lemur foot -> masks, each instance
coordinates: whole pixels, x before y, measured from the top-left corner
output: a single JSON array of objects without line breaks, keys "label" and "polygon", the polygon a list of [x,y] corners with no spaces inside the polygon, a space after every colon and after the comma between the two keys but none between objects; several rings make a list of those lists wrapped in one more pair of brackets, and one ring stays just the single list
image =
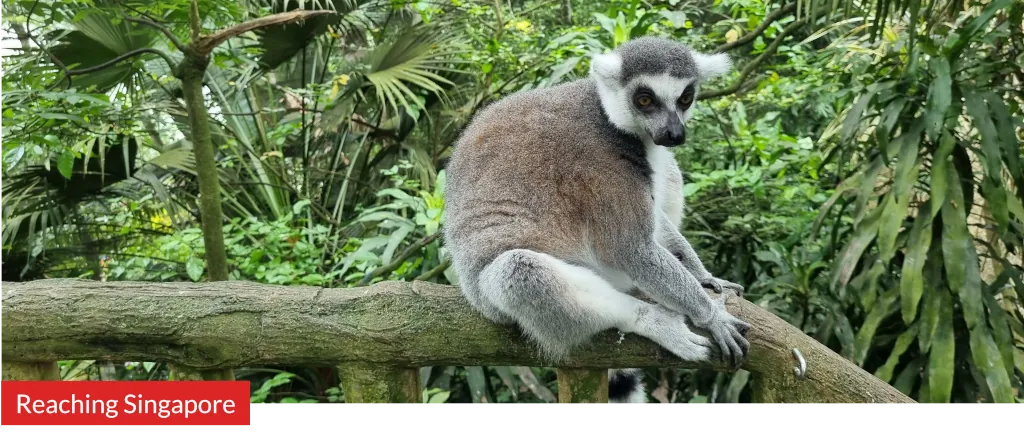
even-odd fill
[{"label": "lemur foot", "polygon": [[693,332],[687,324],[684,316],[673,311],[658,306],[654,308],[658,315],[655,320],[647,323],[651,328],[648,336],[660,345],[683,360],[695,362],[703,362],[711,359],[713,342],[708,338]]}]

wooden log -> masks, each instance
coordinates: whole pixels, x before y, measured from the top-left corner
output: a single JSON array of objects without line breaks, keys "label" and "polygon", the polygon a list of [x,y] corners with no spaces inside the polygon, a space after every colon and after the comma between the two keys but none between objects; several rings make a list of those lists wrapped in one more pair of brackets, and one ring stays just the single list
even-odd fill
[{"label": "wooden log", "polygon": [[[271,285],[239,281],[199,283],[105,282],[83,280],[54,279],[3,284],[3,361],[42,362],[83,359],[169,362],[198,369],[212,369],[267,365],[332,366],[351,362],[408,367],[433,366],[551,366],[514,326],[492,324],[472,309],[456,287],[421,282],[386,282],[367,287],[339,289]],[[757,395],[765,401],[812,402],[914,402],[906,396],[771,313],[734,296],[727,301],[728,310],[751,324],[749,356],[743,368],[752,373],[756,384],[770,385],[771,391],[761,390]],[[631,334],[620,340],[618,332],[609,329],[572,353],[558,368],[599,369],[615,368],[680,367],[725,370],[731,369],[716,362],[697,364],[684,362],[647,339]],[[806,378],[795,382],[793,348],[799,349],[806,361]]]}]

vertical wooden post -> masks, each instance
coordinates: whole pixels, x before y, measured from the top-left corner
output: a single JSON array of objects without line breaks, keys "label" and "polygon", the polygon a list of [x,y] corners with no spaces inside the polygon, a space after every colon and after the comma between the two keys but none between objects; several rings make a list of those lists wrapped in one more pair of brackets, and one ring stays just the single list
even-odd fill
[{"label": "vertical wooden post", "polygon": [[558,399],[560,403],[608,403],[608,369],[557,369],[558,387]]},{"label": "vertical wooden post", "polygon": [[2,375],[0,375],[3,381],[33,380],[60,381],[60,371],[56,362],[40,362],[36,363],[30,362],[2,362]]},{"label": "vertical wooden post", "polygon": [[346,364],[338,366],[345,403],[421,403],[421,392],[419,380],[419,369],[384,365]]}]

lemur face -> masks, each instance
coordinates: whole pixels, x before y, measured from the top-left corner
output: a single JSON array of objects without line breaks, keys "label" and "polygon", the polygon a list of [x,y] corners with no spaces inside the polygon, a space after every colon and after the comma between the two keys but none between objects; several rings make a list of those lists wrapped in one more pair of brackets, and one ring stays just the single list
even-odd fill
[{"label": "lemur face", "polygon": [[611,53],[595,56],[591,66],[591,71],[597,82],[602,102],[610,121],[622,130],[632,133],[660,146],[672,147],[684,144],[686,137],[685,123],[692,115],[692,109],[701,83],[709,78],[729,72],[731,65],[729,59],[725,54],[706,55],[692,51],[682,44],[665,39],[647,37],[629,41]]},{"label": "lemur face", "polygon": [[641,131],[659,146],[673,147],[685,144],[686,134],[684,122],[690,118],[696,92],[694,78],[678,78],[665,74],[658,76],[642,75],[631,81],[620,93],[620,98],[627,98],[634,128]]}]

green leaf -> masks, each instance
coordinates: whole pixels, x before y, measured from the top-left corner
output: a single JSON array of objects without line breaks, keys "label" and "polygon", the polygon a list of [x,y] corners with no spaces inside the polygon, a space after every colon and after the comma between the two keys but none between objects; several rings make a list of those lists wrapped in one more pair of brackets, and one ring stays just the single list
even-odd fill
[{"label": "green leaf", "polygon": [[902,316],[905,324],[910,324],[916,316],[918,304],[922,295],[924,286],[922,273],[932,241],[932,217],[930,209],[931,201],[926,201],[919,207],[917,215],[912,226],[907,244],[907,253],[903,263],[900,284]]},{"label": "green leaf", "polygon": [[960,185],[956,167],[950,167],[948,195],[950,199],[943,207],[942,218],[944,226],[942,243],[948,281],[950,289],[958,294],[965,322],[969,331],[971,354],[974,365],[984,375],[986,384],[995,400],[999,402],[1012,402],[1011,387],[1000,352],[985,322],[985,312],[979,263],[972,236],[967,227],[966,215],[963,209],[963,192]]},{"label": "green leaf", "polygon": [[467,381],[469,385],[473,402],[478,403],[495,403],[488,386],[488,377],[483,367],[478,366],[466,367]]},{"label": "green leaf", "polygon": [[933,158],[933,162],[931,174],[930,197],[932,217],[936,216],[941,210],[946,198],[948,175],[948,169],[950,166],[949,157],[953,150],[955,143],[953,135],[946,131],[940,140],[940,145]]},{"label": "green leaf", "polygon": [[869,352],[873,338],[878,327],[882,321],[894,311],[895,303],[898,293],[895,289],[891,289],[882,295],[878,302],[869,312],[856,336],[856,343],[855,362],[860,366],[862,366]]},{"label": "green leaf", "polygon": [[935,78],[931,84],[925,110],[926,134],[933,142],[938,139],[940,130],[944,123],[947,112],[951,104],[951,90],[952,86],[950,72],[950,66],[947,60],[942,57],[934,57],[929,61],[932,72],[935,74]]},{"label": "green leaf", "polygon": [[186,271],[190,278],[194,281],[199,281],[203,274],[204,270],[204,266],[203,262],[199,259],[194,257],[190,257],[186,263]]},{"label": "green leaf", "polygon": [[893,127],[898,120],[907,102],[906,97],[898,97],[890,101],[883,110],[881,122],[879,123],[878,130],[879,137],[887,141],[892,131]]},{"label": "green leaf", "polygon": [[988,177],[998,179],[1001,175],[1001,147],[999,143],[999,136],[994,123],[989,113],[987,105],[983,96],[973,92],[965,92],[966,105],[968,114],[973,118],[975,126],[981,134],[981,147],[985,158],[982,160],[982,164]]},{"label": "green leaf", "polygon": [[852,238],[847,246],[842,252],[838,258],[835,277],[832,284],[838,289],[844,288],[849,282],[857,265],[860,261],[861,257],[868,246],[874,239],[878,232],[879,220],[885,207],[877,207],[864,219],[856,229]]},{"label": "green leaf", "polygon": [[948,403],[952,392],[955,357],[953,305],[950,293],[941,288],[937,288],[928,295],[934,296],[937,310],[937,326],[931,346],[927,375],[929,383],[929,396],[921,398],[927,398],[928,402],[939,403]]},{"label": "green leaf", "polygon": [[1000,353],[1002,361],[1007,371],[1008,378],[1012,378],[1014,374],[1014,340],[1012,331],[1010,327],[1011,318],[1004,309],[994,297],[988,296],[983,299],[989,312],[988,321]]},{"label": "green leaf", "polygon": [[998,347],[987,326],[983,325],[977,329],[970,332],[970,344],[973,362],[975,367],[984,374],[985,383],[989,390],[995,402],[1002,403],[1013,403],[1013,390]]},{"label": "green leaf", "polygon": [[[80,376],[84,372],[95,364],[95,360],[78,360],[80,361],[75,361],[72,365],[61,377],[62,380],[73,380]],[[88,376],[84,377],[88,379]]]},{"label": "green leaf", "polygon": [[65,150],[58,158],[58,169],[62,176],[66,179],[70,179],[72,175],[75,158],[74,153],[69,150]]},{"label": "green leaf", "polygon": [[850,142],[859,128],[864,112],[868,105],[875,96],[875,92],[869,88],[865,91],[851,108],[844,120],[841,132],[841,140],[844,142]]},{"label": "green leaf", "polygon": [[839,339],[840,346],[840,354],[847,360],[853,361],[854,354],[857,348],[857,341],[853,333],[853,327],[850,326],[850,319],[845,316],[842,312],[837,312],[833,314],[836,318],[836,326],[834,331],[836,334],[836,339]]},{"label": "green leaf", "polygon": [[1008,230],[1010,213],[1007,192],[1000,183],[991,178],[987,178],[981,183],[980,192],[985,199],[990,213],[993,219],[996,223],[996,231],[1001,234]]},{"label": "green leaf", "polygon": [[889,357],[883,366],[876,371],[875,375],[883,381],[889,382],[895,368],[898,363],[900,358],[906,351],[913,342],[917,335],[917,327],[911,327],[899,336]]},{"label": "green leaf", "polygon": [[864,217],[869,209],[867,202],[875,196],[874,192],[878,182],[878,176],[885,165],[881,158],[874,158],[865,171],[863,178],[860,179],[860,185],[857,191],[854,206],[854,225],[857,226],[861,224]]},{"label": "green leaf", "polygon": [[[908,362],[906,366],[896,378],[892,386],[906,395],[910,396],[913,395],[912,390],[916,382],[921,376],[921,370],[926,360],[922,357]],[[920,396],[927,396],[926,392],[922,391]]]},{"label": "green leaf", "polygon": [[943,262],[940,244],[932,243],[929,250],[925,266],[926,274],[924,275],[925,287],[929,289],[923,295],[923,304],[919,327],[918,340],[920,352],[925,353],[929,350],[933,337],[937,331],[942,298],[938,292],[946,291],[943,279]]},{"label": "green leaf", "polygon": [[725,391],[725,397],[724,402],[731,403],[736,403],[740,402],[740,396],[743,390],[749,382],[751,373],[747,370],[739,369],[732,377]]},{"label": "green leaf", "polygon": [[965,321],[969,330],[975,328],[984,321],[984,315],[981,291],[980,267],[972,236],[968,230],[965,210],[963,204],[963,193],[957,169],[951,165],[947,179],[947,194],[949,199],[942,207],[942,247],[947,279],[951,291],[959,295]]},{"label": "green leaf", "polygon": [[1006,105],[1003,100],[991,92],[983,94],[988,103],[989,108],[995,122],[1000,144],[1003,147],[1002,154],[1010,174],[1015,174],[1018,181],[1018,185],[1024,185],[1024,165],[1022,165],[1019,144],[1015,134],[1016,129],[1014,119],[1008,110]]},{"label": "green leaf", "polygon": [[947,51],[951,59],[959,59],[960,51],[967,46],[968,42],[972,41],[975,34],[983,29],[993,17],[998,12],[1005,9],[1016,0],[994,0],[986,5],[978,15],[960,27],[954,37],[948,38],[946,45]]},{"label": "green leaf", "polygon": [[447,401],[450,395],[451,391],[440,391],[433,394],[429,399],[428,403],[443,403]]}]

